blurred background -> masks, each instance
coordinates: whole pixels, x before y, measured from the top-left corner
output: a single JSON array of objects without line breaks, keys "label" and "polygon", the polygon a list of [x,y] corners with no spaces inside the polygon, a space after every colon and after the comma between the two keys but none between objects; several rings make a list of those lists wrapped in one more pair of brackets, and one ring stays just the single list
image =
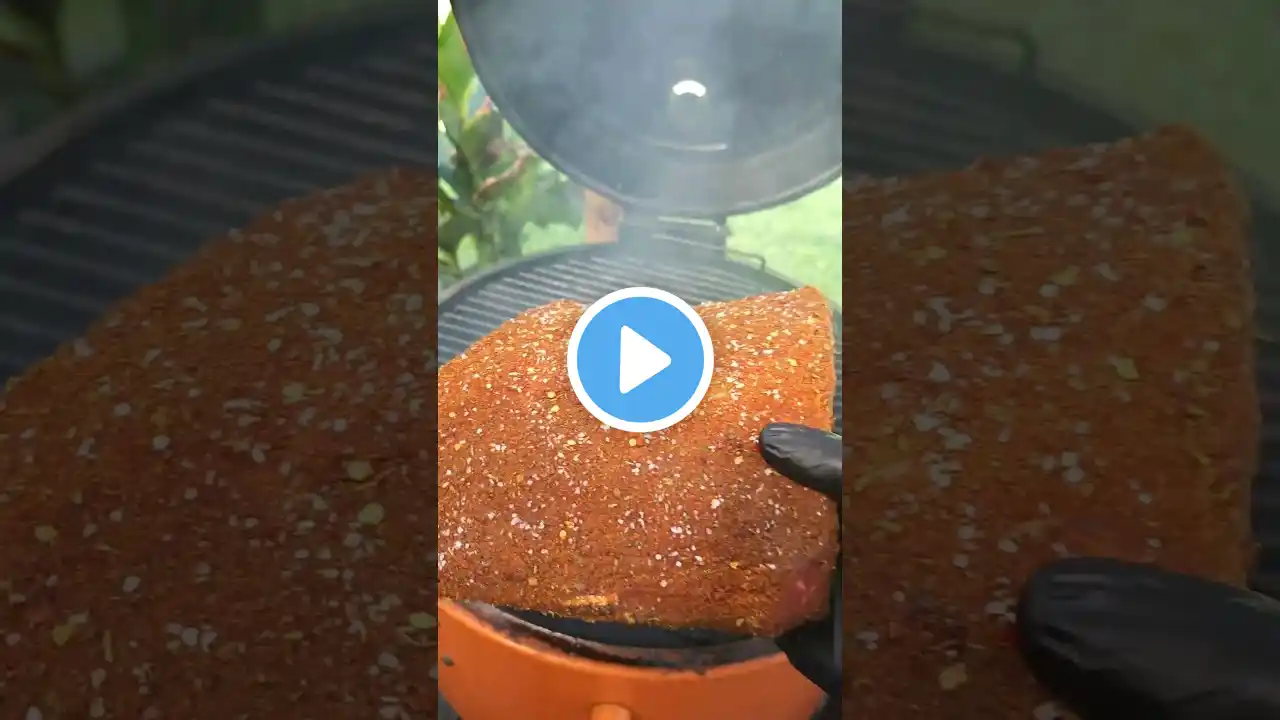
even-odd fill
[{"label": "blurred background", "polygon": [[[1280,141],[1273,124],[1280,115],[1280,86],[1271,77],[1280,60],[1280,5],[1270,0],[1237,0],[1223,4],[1201,0],[1105,2],[1101,0],[921,0],[917,6],[1024,32],[1036,42],[1040,67],[1064,80],[1094,105],[1135,122],[1179,120],[1196,125],[1215,139],[1235,163],[1258,179],[1260,194],[1274,199],[1280,186]],[[381,0],[0,0],[0,149],[84,102],[219,49],[394,2]],[[583,226],[610,220],[610,209],[573,186],[525,148],[486,101],[450,18],[447,0],[438,0],[439,84],[454,91],[441,97],[437,131],[447,215],[440,229],[440,260],[447,282],[507,257],[578,242],[609,229]],[[765,257],[769,268],[840,298],[838,214],[841,208],[836,184],[790,204],[731,221],[731,248]],[[982,55],[986,49],[941,35],[923,39],[954,52]],[[497,140],[502,151],[492,158],[484,157]]]},{"label": "blurred background", "polygon": [[267,35],[284,33],[324,19],[378,5],[395,4],[394,0],[103,0],[0,0],[0,137],[11,139],[88,99],[210,51]]},{"label": "blurred background", "polygon": [[[286,33],[346,13],[367,13],[372,6],[397,4],[391,0],[0,0],[0,149],[78,105],[193,58],[263,36]],[[444,211],[440,231],[440,266],[445,284],[502,259],[575,243],[609,231],[607,223],[589,234],[583,220],[609,219],[613,209],[599,197],[588,198],[526,148],[487,103],[450,16],[448,1],[439,2],[439,84],[455,91],[441,95],[438,137]],[[771,268],[798,281],[819,286],[830,298],[840,298],[839,247],[840,200],[838,182],[784,207],[732,220],[731,248],[766,257]],[[490,159],[487,154],[498,140],[504,150]],[[785,237],[785,249],[774,240]]]}]

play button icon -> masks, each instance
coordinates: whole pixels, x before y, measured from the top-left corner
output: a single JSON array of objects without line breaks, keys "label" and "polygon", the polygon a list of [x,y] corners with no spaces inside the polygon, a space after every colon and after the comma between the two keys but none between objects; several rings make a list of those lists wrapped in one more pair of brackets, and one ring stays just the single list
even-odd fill
[{"label": "play button icon", "polygon": [[591,305],[579,320],[570,338],[567,362],[570,382],[579,400],[592,415],[611,428],[632,432],[655,432],[669,427],[690,415],[708,391],[713,371],[713,353],[710,336],[700,317],[689,305],[670,293],[647,287],[634,287],[612,292]]},{"label": "play button icon", "polygon": [[671,365],[671,357],[626,325],[621,328],[620,349],[619,384],[619,393],[625,395]]}]

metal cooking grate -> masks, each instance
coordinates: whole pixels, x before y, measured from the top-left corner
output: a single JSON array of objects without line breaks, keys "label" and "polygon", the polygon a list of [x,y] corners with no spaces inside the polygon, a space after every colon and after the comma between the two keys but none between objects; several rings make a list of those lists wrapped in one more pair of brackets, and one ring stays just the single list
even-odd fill
[{"label": "metal cooking grate", "polygon": [[394,165],[434,166],[435,45],[429,41],[435,17],[425,7],[385,12],[383,16],[315,31],[307,36],[273,42],[191,70],[109,108],[96,109],[76,124],[30,144],[50,143],[52,152],[0,188],[0,380],[16,373],[86,327],[114,301],[162,275],[204,241],[242,223],[283,199],[344,183],[365,172]]},{"label": "metal cooking grate", "polygon": [[[618,288],[633,286],[650,286],[670,292],[692,304],[736,299],[769,292],[792,289],[794,285],[778,277],[726,259],[696,264],[652,252],[639,252],[627,246],[596,246],[579,248],[530,259],[484,276],[484,281],[467,284],[441,298],[438,338],[441,363],[457,355],[519,312],[563,298],[589,303]],[[834,411],[836,428],[839,433],[842,407],[838,380]],[[839,379],[841,366],[838,314],[834,321],[837,335],[835,360]]]}]

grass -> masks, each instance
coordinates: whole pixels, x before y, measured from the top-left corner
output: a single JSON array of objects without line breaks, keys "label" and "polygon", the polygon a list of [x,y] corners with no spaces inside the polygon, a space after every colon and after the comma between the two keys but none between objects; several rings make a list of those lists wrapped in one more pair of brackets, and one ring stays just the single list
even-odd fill
[{"label": "grass", "polygon": [[842,295],[841,234],[842,200],[840,180],[787,205],[730,220],[731,237],[730,245],[733,249],[764,257],[769,268],[799,283],[815,286],[839,305]]}]

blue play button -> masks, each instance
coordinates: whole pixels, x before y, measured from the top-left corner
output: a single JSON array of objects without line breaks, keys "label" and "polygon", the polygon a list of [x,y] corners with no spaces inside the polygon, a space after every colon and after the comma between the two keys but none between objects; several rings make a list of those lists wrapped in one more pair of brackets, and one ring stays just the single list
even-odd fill
[{"label": "blue play button", "polygon": [[612,292],[591,305],[577,323],[569,341],[568,368],[571,384],[580,401],[592,415],[608,426],[628,432],[654,432],[670,427],[690,414],[706,394],[713,373],[713,351],[709,334],[701,319],[689,305],[670,293],[652,288],[636,287]]}]

